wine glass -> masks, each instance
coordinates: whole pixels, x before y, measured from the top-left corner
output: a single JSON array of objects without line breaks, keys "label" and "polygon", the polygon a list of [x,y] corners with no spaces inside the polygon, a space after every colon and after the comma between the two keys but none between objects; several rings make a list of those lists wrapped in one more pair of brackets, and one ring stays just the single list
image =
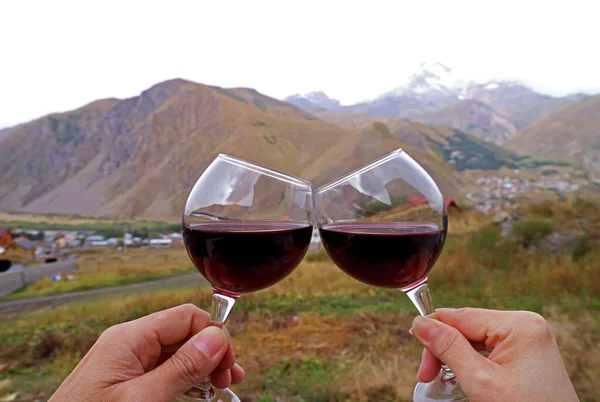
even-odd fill
[{"label": "wine glass", "polygon": [[[423,168],[407,154],[399,149],[316,190],[315,197],[318,228],[325,250],[338,267],[357,280],[374,286],[399,289],[407,294],[422,316],[432,314],[434,310],[427,283],[428,275],[442,250],[447,232],[447,212],[443,197],[435,182]],[[418,383],[413,394],[414,401],[467,401],[466,397],[448,367],[444,366],[434,383]]]},{"label": "wine glass", "polygon": [[[219,155],[204,172],[194,186],[187,200],[183,217],[183,238],[186,249],[194,265],[213,287],[212,312],[211,317],[214,325],[222,326],[238,297],[245,293],[254,292],[274,285],[290,274],[298,265],[306,254],[311,240],[313,228],[313,202],[311,184],[304,180],[291,176],[227,155]],[[212,387],[209,377],[181,398],[187,401],[239,401],[238,397],[229,389],[222,390]]]}]

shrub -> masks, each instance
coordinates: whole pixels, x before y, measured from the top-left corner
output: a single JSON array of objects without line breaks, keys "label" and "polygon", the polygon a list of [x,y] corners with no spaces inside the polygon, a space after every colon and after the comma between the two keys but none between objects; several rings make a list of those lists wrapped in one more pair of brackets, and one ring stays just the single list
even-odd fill
[{"label": "shrub", "polygon": [[580,235],[571,240],[567,245],[567,249],[570,253],[574,260],[577,261],[587,254],[590,250],[588,243],[588,237],[585,235]]},{"label": "shrub", "polygon": [[513,232],[521,245],[528,247],[540,240],[554,231],[554,225],[549,221],[541,219],[530,218],[517,223],[513,227]]},{"label": "shrub", "polygon": [[469,252],[473,255],[477,255],[481,253],[488,253],[497,247],[501,240],[500,232],[499,228],[493,226],[487,228],[476,234],[475,234],[468,239],[468,248]]}]

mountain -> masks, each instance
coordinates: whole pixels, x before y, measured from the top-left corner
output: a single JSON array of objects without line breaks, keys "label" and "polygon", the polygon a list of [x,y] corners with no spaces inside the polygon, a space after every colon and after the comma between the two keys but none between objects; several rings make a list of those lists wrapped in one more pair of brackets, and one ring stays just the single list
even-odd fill
[{"label": "mountain", "polygon": [[543,158],[555,159],[570,162],[589,170],[596,177],[600,177],[600,97],[588,97],[572,105],[551,114],[535,122],[511,138],[506,145],[510,148],[522,154],[527,154]]},{"label": "mountain", "polygon": [[187,195],[200,174],[219,153],[227,153],[277,169],[311,179],[318,186],[385,153],[398,148],[410,149],[410,154],[427,168],[447,197],[460,197],[461,180],[450,164],[430,149],[414,147],[399,140],[382,123],[372,123],[353,130],[323,121],[313,114],[297,107],[268,97],[248,88],[223,89],[177,79],[157,84],[133,98],[100,100],[73,111],[49,115],[2,131],[3,137],[0,142],[0,208],[33,212],[78,214],[109,217],[179,219]]},{"label": "mountain", "polygon": [[423,124],[416,123],[405,119],[391,119],[386,122],[386,126],[394,138],[416,149],[440,156],[440,160],[453,166],[455,171],[476,170],[496,170],[504,167],[513,169],[519,167],[523,158],[514,152],[502,147],[476,138],[459,130],[447,127],[433,127]]},{"label": "mountain", "polygon": [[[314,110],[315,115],[324,120],[336,123],[345,127],[356,128],[379,125],[384,126],[393,138],[408,146],[410,150],[416,150],[438,156],[438,160],[453,166],[452,175],[455,171],[476,170],[496,170],[504,167],[513,169],[519,168],[526,159],[507,149],[492,143],[484,141],[457,129],[441,126],[432,126],[401,118],[379,117],[362,114],[350,114],[339,112],[320,110]],[[442,168],[438,168],[434,171],[443,170]]]},{"label": "mountain", "polygon": [[6,129],[0,129],[0,141],[4,138],[8,136],[9,136],[13,129],[9,128],[4,128]]},{"label": "mountain", "polygon": [[340,105],[340,101],[328,97],[325,93],[321,91],[311,92],[304,94],[297,94],[286,97],[284,101],[299,107],[306,108],[315,108],[331,110],[338,108]]},{"label": "mountain", "polygon": [[457,75],[452,69],[440,63],[422,63],[418,70],[410,76],[406,83],[381,95],[373,100],[360,103],[355,105],[342,107],[341,110],[350,113],[365,113],[380,116],[403,117],[417,120],[424,113],[431,112],[450,105],[463,97],[464,93],[466,80]]},{"label": "mountain", "polygon": [[501,144],[512,136],[517,130],[517,124],[507,118],[496,112],[493,108],[486,104],[473,99],[465,99],[456,102],[442,109],[421,116],[418,120],[430,125],[451,127],[468,133],[478,138],[498,144]]},{"label": "mountain", "polygon": [[[446,125],[468,133],[486,141],[501,144],[518,130],[549,114],[568,106],[584,98],[583,94],[576,94],[563,97],[555,97],[538,93],[519,82],[494,80],[484,83],[479,83],[464,77],[448,66],[438,62],[422,63],[418,70],[402,85],[385,93],[374,99],[348,106],[340,106],[339,102],[327,103],[310,102],[303,98],[298,100],[286,98],[286,100],[309,110],[317,108],[354,115],[369,115],[381,118],[392,117],[408,118],[417,122],[436,125]],[[340,114],[337,118],[338,122],[344,117]],[[356,121],[356,117],[348,117],[352,121]]]},{"label": "mountain", "polygon": [[464,98],[466,87],[469,81],[458,74],[451,68],[437,62],[429,62],[427,63],[422,63],[417,71],[411,75],[405,84],[381,95],[377,99],[402,97],[408,94],[422,99],[422,100],[435,102],[436,99],[450,99],[452,100]]},{"label": "mountain", "polygon": [[471,83],[468,87],[466,93],[467,98],[479,101],[488,105],[517,124],[518,128],[522,128],[547,115],[563,108],[581,99],[581,95],[574,95],[563,97],[555,97],[537,93],[530,88],[518,82],[512,81],[492,81],[482,84]]}]

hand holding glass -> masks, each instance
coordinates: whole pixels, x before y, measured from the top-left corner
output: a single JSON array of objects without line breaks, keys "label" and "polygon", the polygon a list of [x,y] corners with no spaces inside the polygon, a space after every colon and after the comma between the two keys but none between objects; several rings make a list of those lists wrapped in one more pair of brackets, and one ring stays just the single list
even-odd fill
[{"label": "hand holding glass", "polygon": [[[402,150],[397,150],[317,190],[315,196],[319,231],[325,249],[337,266],[354,278],[369,285],[398,289],[406,293],[422,315],[432,314],[434,310],[427,284],[428,275],[442,250],[447,233],[447,212],[442,194],[433,180],[422,167]],[[451,371],[445,365],[436,381],[426,384],[419,383],[415,389],[414,400],[418,402],[433,401],[463,401],[467,400]]]},{"label": "hand holding glass", "polygon": [[[183,218],[183,237],[187,251],[195,266],[213,287],[212,319],[215,325],[223,325],[237,298],[243,294],[267,288],[282,280],[296,268],[307,252],[313,229],[313,202],[311,186],[309,182],[226,155],[219,155],[196,182],[187,200]],[[212,387],[209,378],[183,396],[183,400],[192,401],[240,401],[229,389],[221,390]]]}]

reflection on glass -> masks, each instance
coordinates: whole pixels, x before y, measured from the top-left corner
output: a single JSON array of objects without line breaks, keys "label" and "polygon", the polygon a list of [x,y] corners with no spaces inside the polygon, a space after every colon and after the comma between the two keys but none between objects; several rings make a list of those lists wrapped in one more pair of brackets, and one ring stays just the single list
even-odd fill
[{"label": "reflection on glass", "polygon": [[[397,150],[317,190],[315,196],[317,212],[317,223],[324,248],[335,263],[345,272],[356,279],[370,285],[402,290],[409,296],[421,314],[426,315],[434,312],[427,284],[428,276],[443,248],[447,230],[447,214],[443,197],[436,184],[426,171],[402,150]],[[467,400],[451,371],[445,366],[437,380],[430,384],[417,384],[414,395],[415,402]]]},{"label": "reflection on glass", "polygon": [[[194,265],[213,287],[214,292],[213,299],[212,318],[215,325],[222,325],[238,297],[244,294],[267,288],[279,282],[294,270],[307,252],[313,229],[313,202],[311,186],[309,182],[226,155],[219,155],[196,182],[186,202],[183,219],[183,237],[186,249]],[[181,398],[188,401],[240,401],[232,391],[212,388],[208,378]]]}]

